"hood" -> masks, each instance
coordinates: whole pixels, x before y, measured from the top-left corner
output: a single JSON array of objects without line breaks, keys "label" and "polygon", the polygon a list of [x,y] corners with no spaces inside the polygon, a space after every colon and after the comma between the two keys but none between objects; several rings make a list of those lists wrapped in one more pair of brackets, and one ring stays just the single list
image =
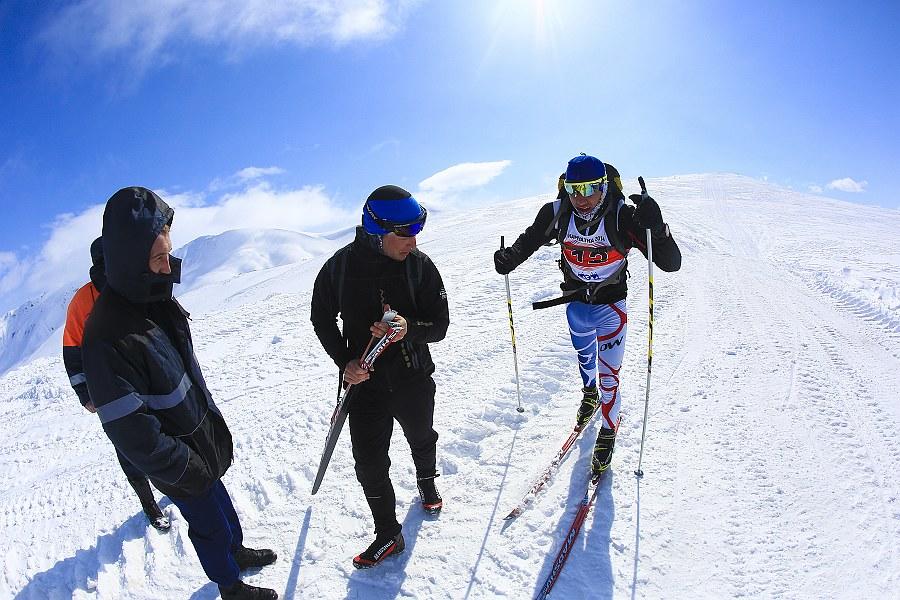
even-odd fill
[{"label": "hood", "polygon": [[90,279],[98,291],[102,291],[106,284],[105,267],[103,253],[102,237],[99,237],[91,244],[90,251],[92,262],[92,266],[90,270]]},{"label": "hood", "polygon": [[180,282],[181,260],[170,256],[171,274],[154,274],[149,269],[149,257],[152,246],[164,227],[172,223],[174,212],[157,194],[144,187],[128,187],[118,191],[107,202],[103,217],[102,240],[102,251],[107,285],[132,302],[143,303],[172,298],[173,284]]}]

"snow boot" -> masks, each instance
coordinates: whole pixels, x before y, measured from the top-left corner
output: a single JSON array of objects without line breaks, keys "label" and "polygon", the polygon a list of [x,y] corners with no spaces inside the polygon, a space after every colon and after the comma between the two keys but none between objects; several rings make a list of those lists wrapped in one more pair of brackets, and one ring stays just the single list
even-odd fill
[{"label": "snow boot", "polygon": [[165,516],[155,500],[148,480],[146,478],[136,479],[129,478],[128,481],[138,497],[142,507],[142,509],[151,525],[156,529],[160,531],[168,531],[170,528],[170,522],[167,516]]},{"label": "snow boot", "polygon": [[591,466],[592,474],[592,480],[597,481],[609,467],[611,462],[616,436],[616,430],[603,427],[601,427],[594,448]]},{"label": "snow boot", "polygon": [[251,586],[239,580],[236,584],[226,587],[219,585],[218,587],[222,600],[277,600],[278,596],[277,592],[273,589]]},{"label": "snow boot", "polygon": [[440,476],[436,474],[428,477],[417,478],[417,486],[423,509],[430,514],[434,515],[439,513],[443,507],[442,498],[436,488],[435,478]]},{"label": "snow boot", "polygon": [[576,420],[575,430],[579,431],[586,426],[596,411],[599,405],[599,394],[596,386],[586,387],[582,388],[583,396],[582,401],[577,413]]},{"label": "snow boot", "polygon": [[260,568],[274,563],[277,559],[277,555],[272,549],[253,549],[242,546],[237,550],[232,553],[232,554],[241,572],[253,568]]},{"label": "snow boot", "polygon": [[373,567],[381,562],[389,556],[399,554],[403,552],[405,548],[405,541],[401,532],[393,536],[378,536],[375,540],[368,548],[353,559],[353,566],[359,569],[367,569]]}]

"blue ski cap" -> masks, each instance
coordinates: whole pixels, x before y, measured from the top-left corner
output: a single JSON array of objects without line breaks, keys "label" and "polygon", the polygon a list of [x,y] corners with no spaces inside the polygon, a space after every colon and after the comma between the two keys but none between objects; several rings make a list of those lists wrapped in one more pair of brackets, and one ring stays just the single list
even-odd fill
[{"label": "blue ski cap", "polygon": [[[362,215],[362,225],[367,233],[375,235],[385,235],[391,231],[374,220],[370,212],[385,224],[392,224],[403,225],[413,223],[420,219],[425,214],[425,210],[409,192],[402,188],[392,185],[387,185],[378,188],[370,194],[363,208]],[[416,228],[421,231],[421,226]],[[423,219],[421,225],[425,224]]]},{"label": "blue ski cap", "polygon": [[606,176],[606,169],[604,163],[595,157],[583,153],[569,160],[565,175],[565,183],[573,183],[590,182],[600,180]]}]

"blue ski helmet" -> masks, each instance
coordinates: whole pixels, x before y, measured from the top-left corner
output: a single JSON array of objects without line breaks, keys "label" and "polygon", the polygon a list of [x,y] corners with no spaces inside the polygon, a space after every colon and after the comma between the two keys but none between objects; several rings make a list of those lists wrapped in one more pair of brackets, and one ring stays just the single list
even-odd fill
[{"label": "blue ski helmet", "polygon": [[583,153],[569,160],[565,175],[565,182],[570,183],[576,183],[596,181],[606,177],[606,171],[605,164],[597,158]]},{"label": "blue ski helmet", "polygon": [[362,225],[367,233],[375,235],[385,235],[393,231],[401,235],[414,236],[423,229],[427,212],[408,191],[393,185],[386,185],[378,188],[371,193],[367,199],[362,212]]}]

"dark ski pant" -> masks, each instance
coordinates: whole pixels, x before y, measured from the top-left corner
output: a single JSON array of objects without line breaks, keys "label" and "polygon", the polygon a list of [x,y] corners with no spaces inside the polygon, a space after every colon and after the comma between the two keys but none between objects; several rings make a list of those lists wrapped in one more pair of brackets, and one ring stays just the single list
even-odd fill
[{"label": "dark ski pant", "polygon": [[136,467],[116,449],[116,455],[123,472],[126,476],[129,483],[134,490],[141,504],[143,511],[152,519],[159,511],[159,509],[150,486],[147,476]]},{"label": "dark ski pant", "polygon": [[136,467],[116,449],[116,455],[121,468],[127,479],[132,480],[147,480],[146,475]]},{"label": "dark ski pant", "polygon": [[399,423],[409,444],[416,471],[417,478],[434,476],[436,469],[436,444],[438,436],[433,427],[435,384],[429,376],[403,382],[389,391],[370,385],[361,385],[352,400],[348,418],[357,479],[362,486],[373,515],[376,536],[392,536],[402,531],[396,517],[396,502],[394,490],[389,475],[390,460],[389,451],[394,419]]},{"label": "dark ski pant", "polygon": [[239,569],[232,553],[240,548],[243,540],[242,529],[228,493],[220,479],[208,490],[199,496],[186,499],[170,498],[190,525],[188,533],[205,573],[210,580],[224,587],[234,585],[239,579]]}]

